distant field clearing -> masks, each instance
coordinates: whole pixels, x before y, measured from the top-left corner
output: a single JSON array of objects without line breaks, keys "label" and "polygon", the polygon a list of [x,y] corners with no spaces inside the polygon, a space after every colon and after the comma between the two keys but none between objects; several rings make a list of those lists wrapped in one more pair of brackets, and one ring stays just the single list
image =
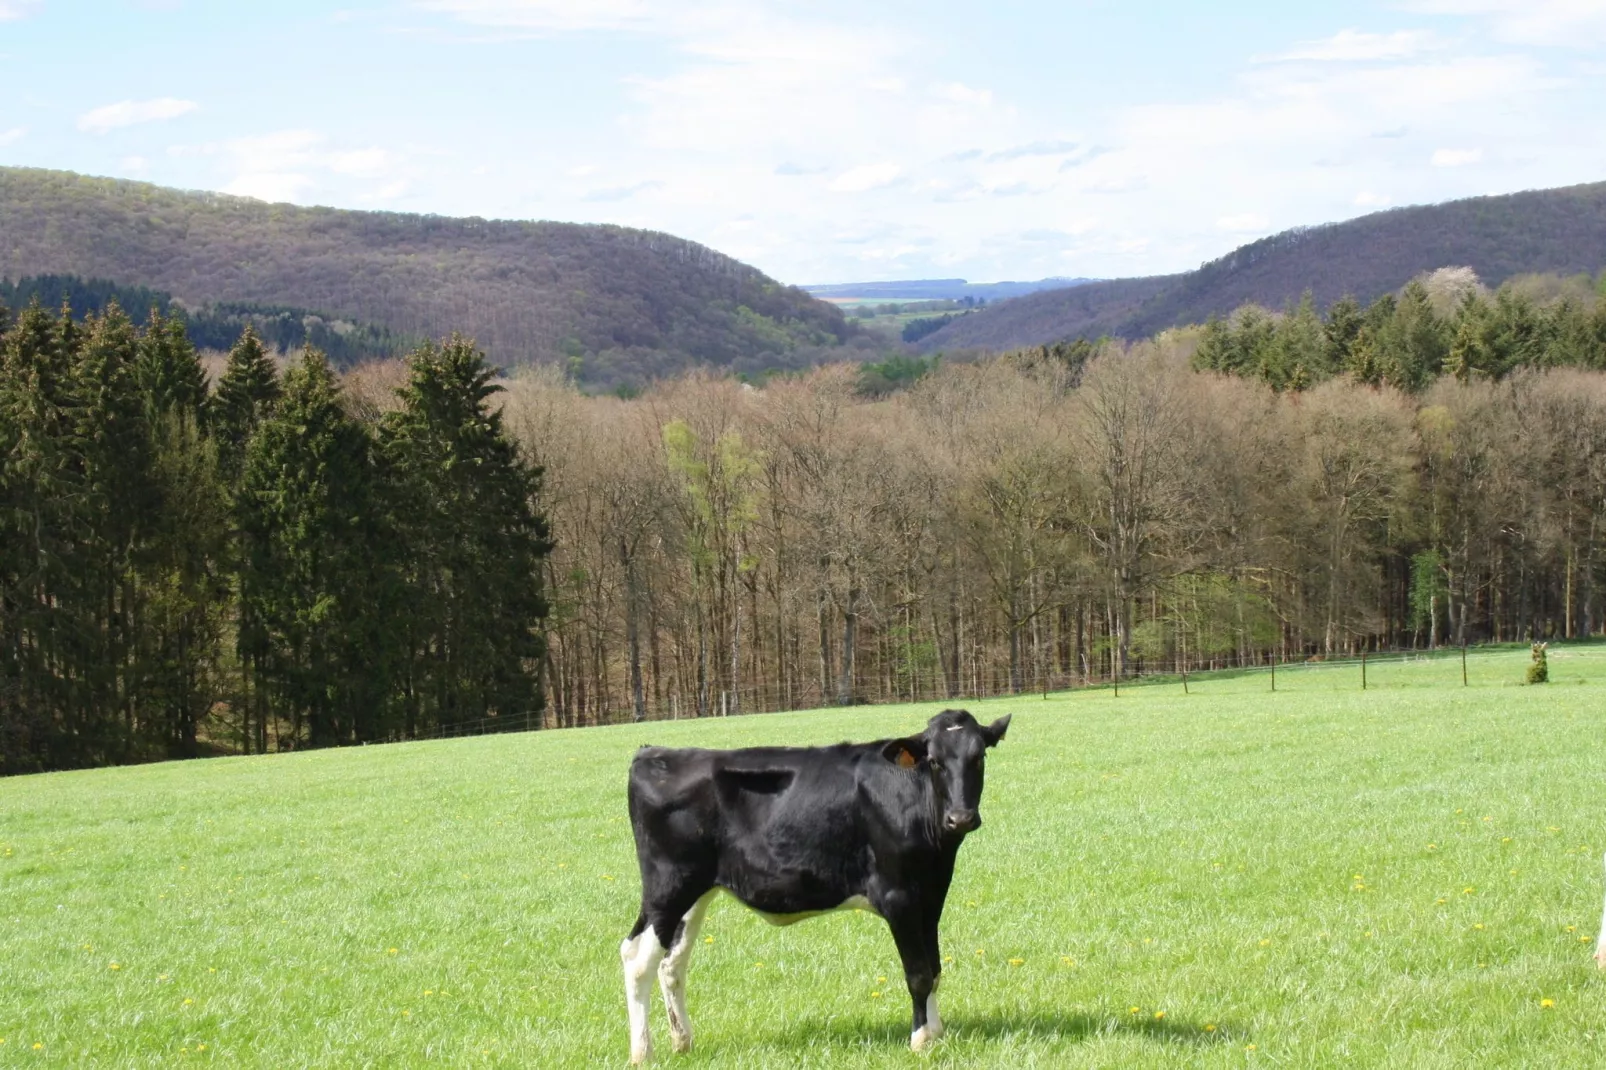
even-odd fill
[{"label": "distant field clearing", "polygon": [[[1606,646],[1552,647],[1550,685],[1521,687],[1527,650],[1472,654],[1465,689],[1458,657],[1372,659],[1364,694],[1355,664],[1279,668],[1275,695],[1265,673],[1191,677],[1188,697],[1177,684],[963,703],[983,719],[1014,713],[1008,738],[989,759],[984,828],[965,845],[943,924],[942,1012],[951,1032],[927,1058],[907,1051],[908,1008],[896,952],[880,920],[844,913],[777,930],[724,899],[712,911],[687,984],[698,1050],[672,1057],[655,993],[658,1065],[696,1067],[1599,1066],[1606,1062],[1606,980],[1590,960],[1601,912],[1606,820]],[[628,1046],[617,948],[636,912],[637,874],[624,804],[625,769],[637,744],[728,746],[872,738],[916,731],[935,703],[542,733],[0,779],[0,1066],[623,1066]]]}]

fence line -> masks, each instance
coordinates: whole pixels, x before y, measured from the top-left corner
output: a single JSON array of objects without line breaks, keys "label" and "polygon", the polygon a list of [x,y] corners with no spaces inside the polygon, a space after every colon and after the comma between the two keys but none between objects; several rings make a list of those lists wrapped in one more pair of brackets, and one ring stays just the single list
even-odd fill
[{"label": "fence line", "polygon": [[[941,669],[914,675],[916,698],[905,695],[867,700],[853,705],[875,706],[915,702],[954,702],[1015,696],[1050,695],[1081,691],[1113,691],[1133,687],[1148,688],[1167,681],[1178,683],[1251,675],[1267,675],[1269,690],[1276,690],[1276,671],[1348,670],[1357,672],[1357,690],[1376,687],[1365,678],[1368,665],[1442,662],[1507,648],[1493,644],[1474,647],[1398,648],[1338,656],[1266,656],[1261,662],[1210,669],[1146,669],[1131,672],[1118,682],[1108,677],[1083,678],[1081,673],[1049,673],[1035,682],[1036,686],[1016,690],[1008,686],[982,686],[947,695],[948,677]],[[526,731],[558,727],[586,727],[633,722],[633,706],[628,702],[598,711],[588,710],[576,724],[555,724],[550,712],[485,718],[436,728],[407,738],[420,740]],[[763,701],[776,695],[777,685],[755,685],[737,689],[738,708],[748,714],[837,707],[815,682],[808,687],[793,690],[798,702],[783,708]],[[708,719],[684,714],[677,701],[664,703],[656,710],[649,701],[647,721]],[[709,717],[721,717],[721,692],[711,692]]]}]

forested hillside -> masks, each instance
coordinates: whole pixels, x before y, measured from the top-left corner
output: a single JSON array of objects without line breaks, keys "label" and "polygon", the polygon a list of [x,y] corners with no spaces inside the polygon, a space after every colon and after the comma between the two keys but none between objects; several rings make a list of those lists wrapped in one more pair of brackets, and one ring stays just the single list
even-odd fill
[{"label": "forested hillside", "polygon": [[364,361],[398,356],[410,347],[408,342],[381,328],[348,322],[307,310],[246,303],[219,304],[186,310],[169,294],[144,287],[121,286],[108,280],[49,275],[24,278],[14,283],[0,277],[0,306],[20,311],[36,300],[47,309],[70,308],[75,316],[103,315],[113,304],[139,318],[154,311],[158,317],[180,321],[190,342],[199,349],[221,352],[231,348],[248,325],[267,349],[281,355],[294,354],[309,344],[323,352],[335,367],[346,368]]},{"label": "forested hillside", "polygon": [[1447,266],[1468,266],[1491,287],[1522,273],[1592,274],[1606,265],[1606,182],[1565,188],[1469,199],[1440,205],[1394,209],[1342,223],[1294,229],[1247,245],[1192,272],[1176,276],[1111,281],[1023,296],[973,314],[920,341],[922,351],[980,348],[995,351],[1077,337],[1142,338],[1169,327],[1226,315],[1247,302],[1279,310],[1308,291],[1323,308],[1347,295],[1365,304],[1399,289],[1415,275]]},{"label": "forested hillside", "polygon": [[584,383],[594,386],[636,384],[700,364],[749,373],[810,366],[850,340],[855,332],[835,308],[704,246],[660,233],[610,226],[494,221],[299,207],[52,171],[0,167],[0,277],[70,274],[164,291],[189,306],[251,304],[306,308],[408,337],[439,337],[457,329],[473,337],[502,366],[561,361]]}]

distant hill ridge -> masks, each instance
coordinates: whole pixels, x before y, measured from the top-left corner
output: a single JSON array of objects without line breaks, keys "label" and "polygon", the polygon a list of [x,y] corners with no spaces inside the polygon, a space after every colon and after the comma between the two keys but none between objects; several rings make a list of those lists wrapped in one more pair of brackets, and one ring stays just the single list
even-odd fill
[{"label": "distant hill ridge", "polygon": [[1006,349],[1079,337],[1146,337],[1167,328],[1227,314],[1247,302],[1279,309],[1309,289],[1321,308],[1347,294],[1365,303],[1397,289],[1420,273],[1447,266],[1469,266],[1491,287],[1523,273],[1590,274],[1606,265],[1606,182],[1387,210],[1344,222],[1297,228],[1248,244],[1189,273],[1099,282],[1023,296],[964,317],[920,341],[921,350]]},{"label": "distant hill ridge", "polygon": [[671,235],[616,226],[507,221],[301,207],[56,171],[0,167],[0,276],[78,275],[164,291],[187,305],[256,304],[313,309],[410,337],[439,336],[457,329],[472,336],[504,367],[559,359],[592,382],[638,381],[701,364],[751,371],[813,363],[821,350],[842,345],[857,333],[837,309],[713,249]]}]

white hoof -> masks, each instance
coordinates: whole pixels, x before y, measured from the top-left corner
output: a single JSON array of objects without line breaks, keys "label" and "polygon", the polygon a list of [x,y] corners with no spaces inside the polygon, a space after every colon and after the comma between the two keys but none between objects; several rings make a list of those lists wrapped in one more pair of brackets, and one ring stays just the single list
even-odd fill
[{"label": "white hoof", "polygon": [[691,1051],[693,1046],[692,1036],[689,1033],[684,1035],[672,1035],[672,1048],[675,1053],[679,1054],[683,1054]]},{"label": "white hoof", "polygon": [[912,1034],[910,1045],[912,1051],[918,1053],[927,1051],[934,1045],[940,1035],[940,1032],[931,1030],[926,1027],[923,1027]]}]

